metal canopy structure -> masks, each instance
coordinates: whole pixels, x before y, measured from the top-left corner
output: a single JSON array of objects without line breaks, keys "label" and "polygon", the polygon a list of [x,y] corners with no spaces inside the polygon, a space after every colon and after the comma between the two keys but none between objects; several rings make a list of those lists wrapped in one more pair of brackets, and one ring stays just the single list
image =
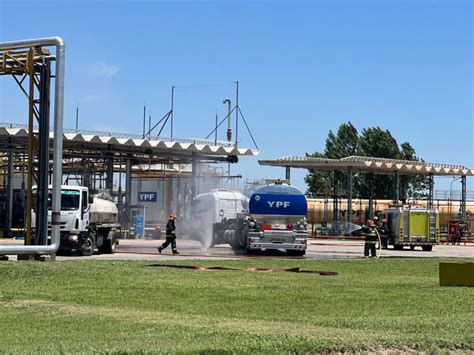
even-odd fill
[{"label": "metal canopy structure", "polygon": [[[237,148],[225,142],[219,142],[216,146],[214,141],[199,139],[174,139],[173,141],[162,138],[158,140],[138,138],[139,136],[102,132],[66,130],[63,136],[63,158],[79,157],[110,158],[111,154],[118,156],[128,156],[137,164],[141,162],[146,163],[191,163],[193,158],[220,161],[226,160],[228,156],[253,156],[258,155],[259,151],[246,148]],[[28,130],[26,126],[8,123],[0,123],[0,147],[8,142],[17,152],[25,149],[28,136]],[[53,139],[52,132],[49,137]]]},{"label": "metal canopy structure", "polygon": [[[466,219],[466,176],[474,176],[474,170],[460,165],[456,165],[392,159],[371,157],[355,156],[351,156],[340,159],[332,159],[312,157],[285,157],[273,160],[259,160],[259,165],[266,166],[284,167],[286,170],[286,179],[290,180],[290,168],[302,168],[310,170],[329,171],[339,171],[348,173],[348,214],[347,222],[352,224],[352,179],[354,173],[364,173],[378,175],[394,175],[396,178],[396,202],[400,200],[399,191],[399,179],[400,175],[419,175],[428,177],[429,184],[428,207],[433,208],[434,176],[457,176],[461,177],[461,195],[460,214],[463,221]],[[337,220],[337,195],[334,178],[333,180],[334,204],[334,220]],[[373,195],[372,189],[369,194],[369,218],[373,217],[373,207],[372,205]]]},{"label": "metal canopy structure", "polygon": [[381,158],[356,156],[351,156],[340,159],[333,159],[310,157],[285,157],[274,160],[259,160],[259,165],[310,169],[326,171],[342,171],[346,172],[350,167],[354,172],[371,173],[380,175],[397,173],[401,175],[430,175],[439,176],[443,175],[448,176],[474,176],[474,170],[459,165],[455,165],[402,160]]}]

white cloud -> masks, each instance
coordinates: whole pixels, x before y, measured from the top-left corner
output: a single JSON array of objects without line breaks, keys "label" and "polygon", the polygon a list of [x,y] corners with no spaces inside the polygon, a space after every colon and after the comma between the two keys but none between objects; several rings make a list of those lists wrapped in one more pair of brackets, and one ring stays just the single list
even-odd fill
[{"label": "white cloud", "polygon": [[97,76],[102,76],[108,78],[110,78],[114,76],[118,73],[120,68],[118,66],[101,62],[97,63],[92,66],[92,74],[96,75]]}]

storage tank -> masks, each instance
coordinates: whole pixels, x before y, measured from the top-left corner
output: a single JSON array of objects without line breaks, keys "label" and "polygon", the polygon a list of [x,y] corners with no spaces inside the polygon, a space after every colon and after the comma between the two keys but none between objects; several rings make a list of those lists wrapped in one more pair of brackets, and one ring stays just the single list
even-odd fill
[{"label": "storage tank", "polygon": [[273,184],[258,188],[251,196],[249,204],[249,211],[253,219],[262,224],[281,224],[286,226],[288,224],[294,224],[299,221],[307,215],[307,203],[306,198],[302,192],[296,188],[292,186],[284,184]]},{"label": "storage tank", "polygon": [[95,197],[94,196],[93,202],[90,207],[90,224],[113,224],[117,223],[118,211],[117,206],[113,202]]}]

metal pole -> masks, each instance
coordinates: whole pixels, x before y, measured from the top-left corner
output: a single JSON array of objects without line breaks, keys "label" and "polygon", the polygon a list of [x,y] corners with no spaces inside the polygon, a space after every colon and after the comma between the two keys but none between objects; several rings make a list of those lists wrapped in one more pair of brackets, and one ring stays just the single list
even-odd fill
[{"label": "metal pole", "polygon": [[10,237],[12,225],[13,200],[13,178],[14,158],[14,154],[12,149],[8,149],[8,156],[7,179],[7,207],[7,224],[8,236]]},{"label": "metal pole", "polygon": [[227,98],[223,100],[223,103],[228,105],[227,120],[228,125],[227,126],[227,141],[230,142],[231,142],[232,137],[231,120],[231,116],[230,118],[231,112],[231,100],[228,98]]},{"label": "metal pole", "polygon": [[218,122],[218,115],[217,110],[216,108],[215,124],[215,146],[217,146],[217,138]]},{"label": "metal pole", "polygon": [[79,106],[77,102],[76,111],[76,121],[75,128],[77,134],[78,127],[79,113]]},{"label": "metal pole", "polygon": [[33,172],[34,168],[33,164],[34,158],[34,133],[33,131],[34,123],[35,91],[35,84],[34,49],[30,49],[28,52],[28,58],[29,66],[28,70],[29,78],[29,104],[28,127],[28,144],[27,187],[26,221],[26,228],[25,245],[33,245],[32,234],[32,218],[33,198],[32,194],[33,178]]},{"label": "metal pole", "polygon": [[460,218],[464,223],[466,219],[466,177],[464,174],[461,178],[461,202],[460,209],[461,214]]},{"label": "metal pole", "polygon": [[36,210],[36,224],[35,233],[36,245],[47,245],[47,226],[48,204],[48,186],[49,164],[50,159],[49,154],[49,130],[50,124],[49,113],[50,109],[49,105],[50,89],[50,63],[46,62],[41,65],[40,76],[39,99],[39,130],[38,141],[39,145],[38,160],[38,172]]},{"label": "metal pole", "polygon": [[235,133],[235,147],[239,146],[238,145],[238,132],[239,110],[240,112],[239,105],[239,81],[236,81],[236,121],[235,126],[236,124]]},{"label": "metal pole", "polygon": [[333,221],[332,230],[335,231],[335,228],[338,223],[338,203],[337,194],[336,179],[336,175],[334,170],[332,173],[332,180],[333,200]]},{"label": "metal pole", "polygon": [[175,87],[173,86],[172,85],[171,102],[171,136],[171,141],[173,138],[173,134],[174,116],[174,91]]},{"label": "metal pole", "polygon": [[130,220],[131,214],[130,216],[131,197],[132,175],[131,162],[129,158],[126,161],[126,166],[125,187],[125,202],[126,214],[127,228],[130,228]]},{"label": "metal pole", "polygon": [[352,192],[353,184],[353,172],[352,167],[348,167],[348,190],[347,209],[348,216],[347,218],[348,226],[349,230],[352,230],[352,196],[353,190]]},{"label": "metal pole", "polygon": [[291,168],[292,167],[289,166],[285,167],[286,171],[285,177],[288,182],[288,184],[290,184],[291,172]]},{"label": "metal pole", "polygon": [[396,184],[396,195],[395,195],[397,203],[398,204],[399,199],[400,201],[400,177],[398,171],[395,172]]},{"label": "metal pole", "polygon": [[429,182],[429,193],[427,206],[429,210],[433,208],[433,200],[434,182],[434,178],[433,174],[429,174],[429,178],[428,176]]},{"label": "metal pole", "polygon": [[142,139],[145,139],[145,134],[146,118],[146,103],[144,104],[143,115],[143,130]]},{"label": "metal pole", "polygon": [[194,153],[193,152],[192,161],[192,173],[191,192],[191,200],[192,200],[196,197],[197,193],[197,185],[196,187],[197,181],[197,159],[194,155]]},{"label": "metal pole", "polygon": [[151,110],[150,113],[149,118],[148,125],[149,123],[148,130],[148,140],[150,140],[151,134]]},{"label": "metal pole", "polygon": [[373,218],[373,198],[374,190],[373,192],[374,179],[373,174],[370,174],[369,177],[370,181],[369,194],[369,214],[368,218],[371,219]]},{"label": "metal pole", "polygon": [[[119,167],[118,186],[118,206],[119,216],[122,216],[123,205],[122,194],[122,160],[120,157],[119,162]],[[120,220],[120,223],[122,223],[122,220]]]}]

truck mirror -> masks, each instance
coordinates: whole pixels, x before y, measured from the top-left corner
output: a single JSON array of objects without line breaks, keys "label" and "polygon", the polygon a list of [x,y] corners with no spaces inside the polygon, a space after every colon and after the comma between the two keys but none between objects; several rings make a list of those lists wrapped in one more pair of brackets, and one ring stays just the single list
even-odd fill
[{"label": "truck mirror", "polygon": [[94,202],[94,198],[90,193],[89,195],[89,201],[88,199],[89,204],[92,204]]},{"label": "truck mirror", "polygon": [[219,213],[219,217],[220,215],[221,219],[224,215],[224,211],[222,208]]}]

